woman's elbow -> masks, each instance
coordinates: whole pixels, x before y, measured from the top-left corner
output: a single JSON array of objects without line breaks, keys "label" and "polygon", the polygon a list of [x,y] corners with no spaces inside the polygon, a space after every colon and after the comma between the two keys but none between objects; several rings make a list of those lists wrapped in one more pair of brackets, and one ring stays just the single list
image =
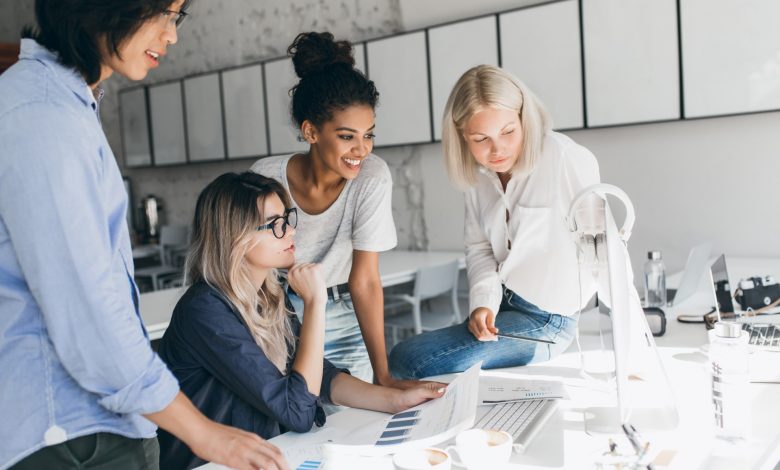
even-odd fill
[{"label": "woman's elbow", "polygon": [[289,430],[298,433],[305,433],[311,430],[311,429],[314,424],[315,413],[311,413],[306,416],[292,417],[287,424],[285,422],[285,427]]}]

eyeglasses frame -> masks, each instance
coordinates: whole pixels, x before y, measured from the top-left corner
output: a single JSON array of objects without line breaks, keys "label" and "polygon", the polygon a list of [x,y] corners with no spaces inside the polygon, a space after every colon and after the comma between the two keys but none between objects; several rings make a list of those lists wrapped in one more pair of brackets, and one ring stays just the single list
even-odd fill
[{"label": "eyeglasses frame", "polygon": [[[286,209],[284,215],[275,217],[265,224],[257,227],[256,230],[259,231],[270,229],[275,238],[280,239],[284,238],[288,226],[296,229],[298,220],[297,213],[297,208],[293,208]],[[282,234],[278,235],[275,230],[275,224],[279,219],[283,219],[285,221],[281,226]],[[289,221],[290,214],[295,214],[295,223],[292,225]]]}]

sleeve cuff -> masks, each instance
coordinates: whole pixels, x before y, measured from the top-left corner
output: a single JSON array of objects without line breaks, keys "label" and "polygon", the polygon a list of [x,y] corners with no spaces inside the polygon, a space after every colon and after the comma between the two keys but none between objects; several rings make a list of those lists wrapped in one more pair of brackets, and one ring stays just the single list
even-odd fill
[{"label": "sleeve cuff", "polygon": [[143,374],[131,383],[114,393],[100,399],[99,404],[110,411],[122,414],[147,414],[159,412],[168,406],[174,399],[180,390],[177,380],[155,353],[150,365]]},{"label": "sleeve cuff", "polygon": [[469,299],[470,307],[469,314],[478,308],[484,307],[490,309],[494,316],[498,313],[501,303],[501,292],[500,287],[495,293],[493,288],[490,292],[486,292],[485,289],[474,289],[470,294]]},{"label": "sleeve cuff", "polygon": [[340,373],[345,373],[351,375],[350,371],[346,369],[337,368],[328,362],[323,371],[323,377],[320,392],[320,397],[323,402],[327,404],[333,404],[331,397],[331,384],[333,379]]},{"label": "sleeve cuff", "polygon": [[393,249],[397,246],[397,238],[389,242],[382,244],[377,244],[354,242],[353,240],[353,249],[355,250],[373,252],[380,252],[389,251]]}]

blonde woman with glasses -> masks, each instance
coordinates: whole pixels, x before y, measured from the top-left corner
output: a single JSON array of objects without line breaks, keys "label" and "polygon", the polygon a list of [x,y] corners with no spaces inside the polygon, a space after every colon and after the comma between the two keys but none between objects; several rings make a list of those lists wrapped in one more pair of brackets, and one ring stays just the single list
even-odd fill
[{"label": "blonde woman with glasses", "polygon": [[[598,164],[592,153],[562,134],[551,131],[550,119],[541,103],[521,81],[500,67],[481,65],[468,70],[459,80],[450,94],[443,118],[443,145],[445,162],[451,181],[465,192],[465,238],[469,288],[470,317],[462,324],[422,334],[399,344],[392,350],[389,361],[392,374],[401,378],[419,378],[461,371],[481,360],[484,368],[512,367],[548,360],[566,349],[574,337],[577,326],[577,313],[596,291],[595,279],[588,271],[580,271],[575,247],[565,221],[571,201],[581,189],[599,182]],[[500,337],[498,333],[530,338],[524,339]]]},{"label": "blonde woman with glasses", "polygon": [[[404,390],[369,384],[351,376],[347,370],[337,368],[324,358],[326,290],[321,266],[311,263],[295,264],[296,247],[293,241],[298,215],[281,183],[252,172],[223,174],[207,186],[198,198],[193,224],[193,238],[187,260],[188,289],[176,306],[170,324],[159,346],[159,354],[179,381],[181,389],[202,413],[215,421],[245,430],[267,439],[286,431],[308,432],[314,424],[325,424],[322,402],[393,413],[443,395],[445,384],[429,382]],[[160,432],[161,468],[190,468],[204,463],[172,434]],[[288,281],[302,300],[304,321],[300,323],[277,277],[277,269],[288,269]]]}]

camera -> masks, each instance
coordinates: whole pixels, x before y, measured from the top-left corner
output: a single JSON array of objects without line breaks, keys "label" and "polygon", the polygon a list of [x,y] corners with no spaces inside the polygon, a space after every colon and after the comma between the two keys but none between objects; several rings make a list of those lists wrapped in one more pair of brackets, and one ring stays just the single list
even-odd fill
[{"label": "camera", "polygon": [[776,305],[780,299],[780,286],[773,276],[768,275],[766,276],[757,276],[741,280],[734,295],[735,300],[740,304],[742,310],[759,310]]}]

